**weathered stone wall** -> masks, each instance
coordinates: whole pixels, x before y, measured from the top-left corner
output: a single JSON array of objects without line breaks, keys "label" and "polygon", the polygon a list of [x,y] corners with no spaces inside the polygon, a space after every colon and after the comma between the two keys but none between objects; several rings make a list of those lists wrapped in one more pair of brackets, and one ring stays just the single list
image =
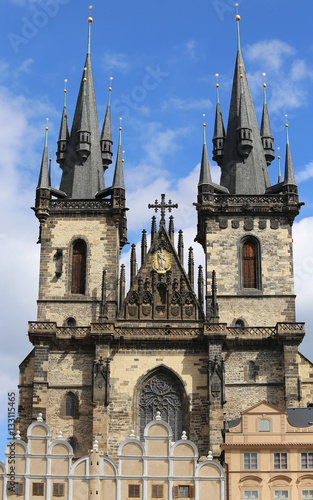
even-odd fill
[{"label": "weathered stone wall", "polygon": [[[212,270],[216,270],[218,303],[220,307],[220,321],[230,324],[237,318],[244,316],[249,325],[261,326],[274,325],[279,321],[295,321],[292,240],[292,231],[288,220],[282,217],[266,218],[237,216],[224,218],[216,216],[206,220],[207,283],[210,283]],[[257,238],[260,243],[261,271],[261,280],[260,289],[244,289],[242,283],[242,268],[240,260],[240,249],[242,238],[250,235]],[[246,230],[247,226],[252,229]]]},{"label": "weathered stone wall", "polygon": [[170,348],[166,349],[143,349],[133,350],[123,349],[115,353],[111,365],[111,403],[108,408],[110,412],[108,433],[109,439],[109,454],[115,456],[120,440],[128,437],[131,429],[135,429],[135,433],[139,436],[139,428],[138,409],[136,405],[136,392],[141,387],[138,381],[156,367],[165,366],[174,372],[183,382],[189,403],[189,429],[185,429],[190,436],[197,444],[202,453],[207,453],[208,438],[207,385],[207,357],[205,353],[194,352],[179,348],[175,350]]},{"label": "weathered stone wall", "polygon": [[[97,319],[99,315],[102,286],[102,273],[105,268],[107,272],[107,299],[109,303],[109,316],[114,318],[116,309],[118,274],[119,242],[119,234],[118,229],[110,216],[106,215],[95,217],[83,214],[79,215],[55,216],[51,214],[42,230],[41,241],[40,274],[39,284],[38,321],[56,321],[61,327],[69,316],[75,318],[79,327]],[[71,294],[72,243],[77,239],[83,239],[87,245],[86,291],[85,295]],[[55,258],[57,250],[62,250],[63,258],[62,272],[61,276],[56,276],[56,262]]]},{"label": "weathered stone wall", "polygon": [[[243,410],[252,406],[264,400],[280,407],[285,407],[284,398],[283,355],[280,349],[274,346],[265,348],[259,347],[259,349],[254,348],[246,349],[233,349],[225,354],[225,382],[226,386],[225,395],[226,403],[224,410],[227,420],[237,418]],[[255,373],[254,380],[249,380],[249,376],[248,369],[250,361],[254,362]]]}]

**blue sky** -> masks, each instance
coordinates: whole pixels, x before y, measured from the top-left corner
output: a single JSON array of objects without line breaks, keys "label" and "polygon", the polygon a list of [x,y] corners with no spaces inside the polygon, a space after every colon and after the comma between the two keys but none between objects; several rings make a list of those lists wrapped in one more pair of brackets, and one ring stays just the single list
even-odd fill
[{"label": "blue sky", "polygon": [[[100,127],[103,121],[108,95],[109,77],[113,77],[111,103],[113,138],[116,152],[119,117],[123,118],[122,144],[125,151],[125,177],[127,194],[129,241],[138,243],[141,228],[149,229],[151,214],[146,206],[164,193],[180,206],[175,215],[175,229],[184,229],[186,249],[193,244],[197,263],[203,263],[202,249],[194,244],[196,213],[192,204],[195,200],[202,146],[202,114],[206,114],[207,143],[211,141],[216,99],[214,73],[219,73],[221,107],[226,126],[236,51],[235,4],[229,0],[152,2],[119,0],[111,3],[95,1],[92,10],[92,61]],[[55,161],[56,144],[62,111],[64,78],[68,79],[67,108],[71,123],[86,52],[88,3],[80,0],[8,0],[1,5],[0,100],[0,199],[2,219],[0,228],[2,329],[0,411],[2,453],[6,436],[6,392],[16,389],[19,364],[31,349],[27,336],[27,321],[36,319],[36,302],[38,282],[38,223],[29,207],[33,205],[43,146],[46,117],[49,117],[49,144],[53,158],[52,181],[55,188],[59,186],[60,170]],[[297,296],[297,320],[307,322],[307,336],[299,350],[313,360],[313,322],[311,281],[313,276],[313,199],[312,105],[313,95],[313,43],[311,22],[313,11],[312,2],[287,0],[283,2],[242,0],[239,7],[242,52],[258,119],[262,118],[263,72],[267,73],[267,98],[275,147],[280,147],[283,167],[285,148],[285,114],[288,114],[291,151],[301,199],[305,204],[294,226],[296,292]],[[277,163],[276,159],[270,168],[272,183],[277,181]],[[111,167],[104,178],[107,186],[111,185],[112,171]],[[211,161],[213,177],[218,181],[218,167]],[[122,256],[123,262],[128,262],[128,246]]]}]

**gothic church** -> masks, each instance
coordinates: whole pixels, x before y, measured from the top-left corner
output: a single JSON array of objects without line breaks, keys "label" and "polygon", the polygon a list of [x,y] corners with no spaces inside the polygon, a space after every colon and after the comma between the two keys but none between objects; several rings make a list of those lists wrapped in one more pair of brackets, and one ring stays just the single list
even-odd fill
[{"label": "gothic church", "polygon": [[39,221],[40,273],[37,320],[29,322],[29,336],[33,349],[20,366],[19,403],[16,427],[25,441],[27,429],[41,415],[56,440],[60,429],[71,446],[76,460],[86,455],[96,439],[103,453],[116,460],[120,443],[131,435],[142,442],[148,425],[160,417],[169,427],[175,442],[185,435],[196,445],[200,456],[207,456],[209,449],[216,460],[220,459],[223,436],[230,421],[239,417],[240,412],[264,400],[281,408],[304,407],[313,399],[309,374],[312,365],[297,351],[304,335],[304,324],[296,322],[293,267],[292,226],[301,206],[294,174],[287,129],[285,171],[272,186],[267,169],[274,159],[273,136],[265,97],[260,130],[256,118],[240,47],[239,19],[237,14],[238,44],[226,132],[220,106],[217,98],[212,158],[221,168],[220,184],[213,183],[211,176],[205,130],[196,204],[198,220],[194,233],[196,242],[204,248],[205,267],[194,270],[193,249],[188,250],[188,269],[184,269],[184,241],[180,230],[177,249],[174,244],[174,200],[170,202],[162,192],[151,208],[156,211],[151,223],[151,246],[147,248],[147,232],[143,229],[141,245],[141,266],[138,272],[135,245],[131,248],[130,289],[126,291],[124,266],[119,265],[120,252],[127,242],[127,191],[124,181],[120,130],[112,187],[105,187],[105,171],[112,162],[113,148],[109,99],[100,138],[92,71],[90,47],[91,17],[89,21],[88,47],[76,107],[70,133],[65,98],[56,155],[63,174],[59,190],[51,186],[46,136],[34,210]]}]

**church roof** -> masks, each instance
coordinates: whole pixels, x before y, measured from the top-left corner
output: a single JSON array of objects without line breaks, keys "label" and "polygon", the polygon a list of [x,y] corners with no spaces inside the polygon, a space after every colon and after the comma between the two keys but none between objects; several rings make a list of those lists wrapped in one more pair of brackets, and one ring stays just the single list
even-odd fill
[{"label": "church roof", "polygon": [[[94,198],[95,193],[104,189],[104,180],[99,135],[99,130],[93,79],[90,49],[90,34],[92,18],[89,18],[88,48],[75,111],[69,140],[69,144],[66,153],[64,163],[62,167],[63,171],[60,186],[60,190],[65,191],[69,198],[80,199]],[[90,134],[90,154],[84,161],[77,152],[77,132],[84,129],[85,126]]]},{"label": "church roof", "polygon": [[[250,91],[247,77],[241,51],[239,32],[239,15],[237,18],[238,33],[237,52],[228,120],[227,130],[224,151],[224,155],[221,167],[221,185],[226,187],[231,194],[261,194],[265,193],[266,188],[270,186],[270,181],[263,147]],[[251,130],[252,149],[245,159],[239,152],[237,146],[238,129],[239,125],[242,127],[248,126]]]}]

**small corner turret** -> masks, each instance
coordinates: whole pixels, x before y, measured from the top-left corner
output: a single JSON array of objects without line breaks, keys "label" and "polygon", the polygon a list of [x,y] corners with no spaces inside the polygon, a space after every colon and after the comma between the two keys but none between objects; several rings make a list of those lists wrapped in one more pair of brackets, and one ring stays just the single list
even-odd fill
[{"label": "small corner turret", "polygon": [[[217,80],[216,85],[217,99],[216,108],[214,129],[214,133],[212,141],[213,143],[212,159],[221,167],[223,159],[224,153],[225,131],[222,114],[220,106],[219,97],[219,84]],[[216,72],[216,79],[220,75]]]},{"label": "small corner turret", "polygon": [[[274,141],[271,130],[269,117],[266,99],[266,82],[264,81],[263,85],[264,93],[264,97],[262,117],[260,130],[264,151],[268,167],[275,158],[274,153],[273,143]],[[264,79],[267,74],[263,73]]]},{"label": "small corner turret", "polygon": [[57,151],[56,156],[58,156],[56,160],[58,164],[59,162],[61,169],[64,162],[68,146],[69,139],[68,120],[67,116],[66,99],[67,90],[66,87],[67,79],[65,79],[64,96],[64,103],[59,135]]},{"label": "small corner turret", "polygon": [[[48,136],[48,125],[46,125],[45,130],[45,140],[40,171],[37,188],[36,189],[36,195],[35,206],[34,210],[37,217],[40,223],[40,229],[38,243],[40,243],[41,239],[41,231],[42,225],[49,215],[49,209],[51,196],[50,189],[50,180],[48,160],[48,148],[47,144]],[[48,124],[48,117],[47,122]]]},{"label": "small corner turret", "polygon": [[[283,192],[288,193],[297,194],[298,190],[295,178],[293,165],[291,155],[289,141],[289,135],[288,130],[289,126],[287,122],[285,128],[286,126],[286,145],[285,164],[285,168],[283,186]],[[287,114],[286,117],[286,121],[287,121]]]},{"label": "small corner turret", "polygon": [[110,101],[110,97],[112,89],[111,83],[114,77],[110,77],[110,81],[108,102],[105,117],[101,134],[100,145],[101,143],[101,153],[104,172],[112,162],[112,155],[113,157],[112,147],[113,143],[111,135],[111,124]]}]

